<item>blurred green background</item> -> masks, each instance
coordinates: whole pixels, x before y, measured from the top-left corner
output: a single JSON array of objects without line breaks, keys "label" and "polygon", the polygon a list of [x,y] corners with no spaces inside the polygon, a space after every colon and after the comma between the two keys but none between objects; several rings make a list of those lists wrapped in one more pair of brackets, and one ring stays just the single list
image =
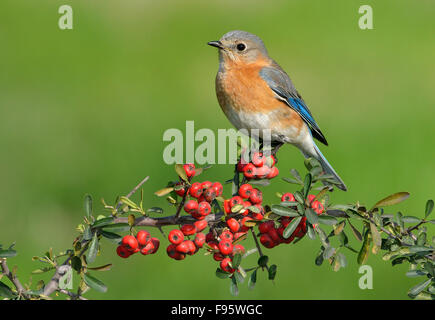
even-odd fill
[{"label": "blurred green background", "polygon": [[[426,200],[434,197],[435,165],[434,131],[435,79],[435,4],[433,0],[337,1],[175,1],[113,0],[35,1],[1,0],[0,5],[0,173],[0,242],[7,245],[15,241],[19,255],[9,261],[19,266],[18,274],[23,281],[41,264],[31,261],[32,256],[42,254],[51,246],[56,252],[70,247],[83,216],[83,195],[90,192],[96,201],[96,213],[103,213],[99,198],[113,202],[117,195],[124,195],[146,175],[152,176],[144,186],[146,206],[168,207],[165,200],[152,194],[175,177],[173,167],[162,162],[163,132],[169,128],[185,129],[185,120],[195,120],[195,128],[231,128],[219,107],[214,92],[214,79],[218,66],[217,51],[205,44],[232,29],[247,30],[263,38],[272,57],[286,70],[309,105],[331,146],[320,148],[350,188],[347,193],[337,191],[331,196],[335,203],[360,202],[370,205],[385,196],[398,191],[410,191],[411,198],[393,209],[412,215],[422,216]],[[304,240],[295,245],[282,245],[265,253],[279,266],[275,285],[260,274],[256,290],[249,292],[245,284],[240,287],[240,299],[407,299],[406,292],[417,281],[405,277],[406,267],[401,265],[393,267],[378,256],[371,256],[367,262],[374,268],[374,290],[359,290],[357,256],[348,250],[349,267],[334,273],[327,264],[317,267],[313,263],[319,246],[317,241]],[[208,256],[196,255],[181,262],[170,260],[166,255],[167,240],[163,239],[160,251],[152,256],[136,255],[125,261],[117,257],[114,245],[103,240],[102,251],[95,264],[113,263],[113,270],[96,275],[109,286],[106,295],[92,291],[86,297],[102,299],[230,299],[229,282],[215,278],[216,263]],[[291,168],[303,170],[302,157],[297,149],[289,146],[280,150],[280,176],[288,176]],[[58,9],[61,4],[71,4],[74,11],[74,30],[60,30]],[[358,9],[361,4],[372,4],[374,15],[374,30],[360,30]],[[232,165],[214,166],[200,178],[223,181],[231,177]],[[265,188],[267,202],[276,201],[275,191],[294,191],[295,187],[275,178],[273,185]],[[35,275],[33,282],[49,277]],[[250,239],[245,246],[254,246]],[[358,246],[353,237],[350,244]]]}]

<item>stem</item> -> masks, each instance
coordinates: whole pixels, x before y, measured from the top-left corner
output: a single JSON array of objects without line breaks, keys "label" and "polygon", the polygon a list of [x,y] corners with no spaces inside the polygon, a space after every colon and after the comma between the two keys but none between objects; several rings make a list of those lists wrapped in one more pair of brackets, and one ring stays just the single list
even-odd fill
[{"label": "stem", "polygon": [[[129,198],[149,179],[149,176],[147,176],[135,187],[127,194],[126,198]],[[118,203],[116,207],[116,211],[118,211],[119,207],[121,206],[122,202],[118,202]]]},{"label": "stem", "polygon": [[23,296],[26,299],[30,299],[30,296],[25,293],[25,289],[17,277],[14,275],[12,273],[9,269],[7,263],[6,258],[2,258],[1,260],[1,264],[2,272],[5,276],[9,278],[9,279],[14,285],[17,291],[19,296]]}]

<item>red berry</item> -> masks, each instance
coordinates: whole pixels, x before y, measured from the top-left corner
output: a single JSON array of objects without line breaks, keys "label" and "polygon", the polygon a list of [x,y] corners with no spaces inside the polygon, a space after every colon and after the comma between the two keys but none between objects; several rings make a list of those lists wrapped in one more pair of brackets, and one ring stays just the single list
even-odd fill
[{"label": "red berry", "polygon": [[224,200],[224,210],[226,214],[232,213],[231,212],[231,207],[230,200]]},{"label": "red berry", "polygon": [[[184,185],[180,182],[178,182],[175,186],[175,191],[178,196],[183,197],[185,193],[185,190]],[[178,188],[180,189],[177,189]]]},{"label": "red berry", "polygon": [[252,163],[257,167],[263,167],[266,161],[266,159],[261,152],[257,152],[252,155]]},{"label": "red berry", "polygon": [[246,167],[246,163],[243,163],[240,159],[237,165],[237,171],[240,172],[244,172],[244,168]]},{"label": "red berry", "polygon": [[195,168],[194,164],[184,164],[183,167],[185,171],[187,177],[189,178],[194,176],[195,174]]},{"label": "red berry", "polygon": [[121,245],[122,245],[128,249],[126,250],[132,251],[130,252],[135,252],[136,249],[138,249],[138,242],[136,238],[134,236],[130,235],[127,235],[123,237]]},{"label": "red berry", "polygon": [[247,216],[245,217],[241,220],[241,227],[242,225],[241,231],[243,231],[247,229],[249,230],[249,227],[245,225],[246,222],[252,220],[252,218]]},{"label": "red berry", "polygon": [[198,220],[202,220],[205,219],[205,216],[203,216],[197,212],[193,212],[195,213],[191,213],[191,216],[196,219]]},{"label": "red berry", "polygon": [[213,240],[214,241],[209,241],[207,244],[214,250],[219,250],[219,247],[217,242]]},{"label": "red berry", "polygon": [[257,168],[256,173],[256,178],[261,179],[263,179],[267,177],[271,171],[270,167],[264,166],[262,167]]},{"label": "red berry", "polygon": [[177,245],[175,249],[177,250],[175,251],[186,254],[190,252],[190,248],[191,250],[189,243],[187,242],[191,240],[184,240],[184,241]]},{"label": "red berry", "polygon": [[184,224],[183,226],[182,224],[181,230],[184,235],[186,235],[186,236],[195,234],[197,231],[195,225],[191,224]]},{"label": "red berry", "polygon": [[271,179],[275,177],[279,174],[279,169],[276,167],[272,167],[270,170],[270,171],[266,177],[267,179]]},{"label": "red berry", "polygon": [[231,231],[231,232],[235,233],[236,232],[240,229],[240,225],[237,221],[236,219],[232,218],[231,218],[226,222],[228,227]]},{"label": "red berry", "polygon": [[189,194],[193,197],[195,198],[199,198],[201,195],[203,190],[202,188],[202,184],[198,182],[196,182],[192,184],[189,190]]},{"label": "red berry", "polygon": [[243,172],[245,177],[248,179],[253,179],[256,175],[257,168],[251,163],[248,163],[244,168]]},{"label": "red berry", "polygon": [[260,224],[259,224],[258,228],[260,233],[266,233],[272,228],[274,228],[274,222],[272,221],[267,221]]},{"label": "red berry", "polygon": [[217,194],[215,188],[211,187],[204,191],[204,197],[207,202],[211,202],[216,198]]},{"label": "red berry", "polygon": [[268,234],[270,237],[275,243],[276,244],[280,243],[281,239],[279,233],[278,235],[278,231],[274,228],[273,228],[268,231]]},{"label": "red berry", "polygon": [[230,204],[231,208],[236,205],[239,204],[243,204],[243,199],[239,196],[235,196],[230,199]]},{"label": "red berry", "polygon": [[206,216],[211,213],[211,207],[209,203],[205,201],[199,203],[198,208],[198,213],[203,216]]},{"label": "red berry", "polygon": [[276,165],[276,160],[275,156],[271,155],[267,157],[266,160],[266,165],[271,168],[274,167],[275,163]]},{"label": "red berry", "polygon": [[132,254],[125,246],[119,245],[117,248],[116,253],[117,251],[118,256],[120,256],[122,258],[127,258]]},{"label": "red berry", "polygon": [[215,252],[213,255],[213,259],[216,261],[222,261],[225,257],[225,256],[218,252]]},{"label": "red berry", "polygon": [[196,232],[200,232],[204,230],[208,225],[208,222],[205,220],[202,220],[194,222],[194,226],[196,227]]},{"label": "red berry", "polygon": [[158,238],[152,237],[151,240],[152,244],[153,242],[154,248],[154,252],[153,250],[152,254],[156,253],[159,248],[160,244],[160,240]]},{"label": "red berry", "polygon": [[212,186],[212,182],[208,181],[205,181],[201,183],[201,186],[203,190],[205,190],[211,187]]},{"label": "red berry", "polygon": [[295,200],[294,195],[291,193],[284,193],[281,198],[281,201],[284,202],[294,202]]},{"label": "red berry", "polygon": [[318,215],[322,213],[323,213],[324,208],[322,204],[321,202],[320,204],[320,202],[316,200],[312,202],[311,207]]},{"label": "red berry", "polygon": [[169,257],[174,258],[176,253],[177,253],[176,249],[176,245],[174,244],[172,244],[168,246],[166,250]]},{"label": "red berry", "polygon": [[236,244],[233,249],[233,253],[235,254],[236,253],[244,254],[246,251],[243,245],[239,244]]},{"label": "red berry", "polygon": [[141,230],[137,233],[136,238],[138,242],[139,246],[144,246],[150,241],[151,237],[150,233],[149,232],[144,230]]},{"label": "red berry", "polygon": [[275,243],[272,239],[268,234],[262,234],[260,237],[260,241],[263,246],[267,248],[273,248],[275,245]]},{"label": "red berry", "polygon": [[204,245],[206,238],[206,236],[202,233],[197,233],[194,240],[196,246],[200,248]]},{"label": "red berry", "polygon": [[187,252],[189,255],[193,255],[197,250],[197,247],[196,247],[194,242],[190,240],[187,240],[185,241],[187,245],[189,251]]},{"label": "red berry", "polygon": [[223,231],[220,235],[220,239],[225,240],[231,241],[232,243],[233,238],[233,234],[228,230]]},{"label": "red berry", "polygon": [[219,250],[223,255],[227,255],[231,253],[233,249],[233,246],[231,241],[229,240],[221,240],[219,243]]},{"label": "red berry", "polygon": [[184,208],[185,212],[186,212],[191,214],[197,211],[198,207],[198,202],[195,200],[190,200],[185,203]]},{"label": "red berry", "polygon": [[155,252],[155,247],[153,242],[151,241],[140,250],[141,254],[146,255],[150,254]]},{"label": "red berry", "polygon": [[180,244],[184,239],[184,235],[182,231],[178,229],[171,230],[168,236],[168,240],[173,244]]},{"label": "red berry", "polygon": [[230,258],[224,258],[220,263],[220,268],[224,271],[228,272],[229,273],[234,273],[235,271],[235,269],[234,269],[230,266],[231,260]]},{"label": "red berry", "polygon": [[312,204],[311,203],[315,198],[317,196],[313,195],[308,195],[307,199],[308,201],[308,203]]},{"label": "red berry", "polygon": [[221,183],[217,182],[213,183],[211,187],[215,190],[217,196],[221,196],[223,192],[223,187]]},{"label": "red berry", "polygon": [[242,185],[241,185],[238,192],[241,197],[245,199],[248,199],[250,195],[253,188],[250,184],[244,184]]},{"label": "red berry", "polygon": [[256,204],[260,204],[263,200],[262,192],[258,189],[256,188],[251,191],[250,199],[249,197],[249,199],[251,203]]},{"label": "red berry", "polygon": [[215,240],[215,238],[212,232],[208,232],[210,233],[207,233],[206,237],[206,241],[207,243],[211,241]]},{"label": "red berry", "polygon": [[234,235],[233,240],[237,240],[238,239],[246,234],[246,232],[236,232]]}]

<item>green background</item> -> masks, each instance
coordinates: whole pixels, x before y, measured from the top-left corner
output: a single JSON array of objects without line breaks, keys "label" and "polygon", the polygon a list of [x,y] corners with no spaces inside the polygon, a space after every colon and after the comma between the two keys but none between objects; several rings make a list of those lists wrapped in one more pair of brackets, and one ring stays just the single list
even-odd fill
[{"label": "green background", "polygon": [[[68,248],[77,234],[75,228],[84,216],[83,199],[85,193],[93,194],[97,214],[103,212],[99,198],[113,202],[117,195],[124,195],[146,175],[152,176],[144,187],[146,207],[161,206],[171,212],[163,199],[152,194],[176,176],[172,167],[162,162],[163,132],[169,128],[185,128],[185,120],[194,120],[196,128],[231,128],[219,107],[214,92],[214,79],[218,66],[217,51],[205,44],[232,29],[246,30],[261,36],[272,57],[287,71],[309,106],[331,146],[320,148],[350,188],[347,193],[336,191],[331,196],[335,203],[361,202],[370,206],[382,197],[398,191],[410,191],[410,199],[394,208],[410,215],[423,216],[425,201],[434,196],[435,167],[434,128],[435,40],[435,4],[433,0],[349,1],[138,1],[81,0],[69,1],[31,1],[1,0],[0,5],[0,242],[7,245],[15,241],[19,255],[8,263],[19,265],[18,274],[24,282],[41,263],[31,261],[31,256],[43,254],[50,246],[57,252]],[[370,256],[368,262],[373,268],[374,290],[359,290],[357,256],[348,250],[348,267],[336,273],[327,264],[317,267],[313,263],[320,243],[307,238],[295,245],[284,245],[265,251],[279,268],[274,285],[261,272],[256,290],[250,292],[245,284],[240,287],[240,299],[407,299],[406,292],[418,280],[405,278],[406,266],[392,266],[377,256]],[[102,251],[95,264],[113,263],[112,270],[95,274],[110,287],[106,295],[92,291],[86,297],[102,299],[230,299],[229,282],[215,277],[216,262],[200,253],[181,262],[168,259],[165,252],[167,240],[163,239],[160,251],[152,256],[136,255],[126,260],[117,257],[114,245],[103,240]],[[301,154],[295,147],[281,148],[279,160],[280,177],[288,176],[291,168],[303,169]],[[74,30],[60,30],[58,9],[61,4],[71,4],[74,11]],[[361,4],[371,4],[374,12],[374,30],[360,30],[358,9]],[[232,165],[220,165],[212,168],[201,179],[224,181],[231,177]],[[275,192],[294,191],[295,187],[277,178],[266,190],[266,202],[276,202]],[[34,275],[34,283],[49,276]],[[357,248],[358,242],[349,234],[351,244]],[[252,257],[244,266],[255,264]],[[254,246],[250,239],[245,246]]]}]

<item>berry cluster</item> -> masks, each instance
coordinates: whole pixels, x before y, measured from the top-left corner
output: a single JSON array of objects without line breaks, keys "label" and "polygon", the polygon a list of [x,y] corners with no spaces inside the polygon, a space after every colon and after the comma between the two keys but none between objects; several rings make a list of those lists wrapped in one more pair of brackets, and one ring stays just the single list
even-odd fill
[{"label": "berry cluster", "polygon": [[249,184],[243,184],[238,191],[238,195],[234,196],[230,199],[224,200],[225,227],[211,231],[206,235],[206,240],[209,250],[213,255],[214,260],[220,262],[220,268],[224,271],[231,273],[236,272],[231,263],[236,253],[244,254],[245,248],[236,242],[246,234],[252,226],[246,224],[251,220],[263,220],[264,209],[261,204],[263,200],[262,193],[259,189],[253,187]]},{"label": "berry cluster", "polygon": [[[167,248],[167,253],[169,257],[178,260],[183,260],[186,256],[186,254],[193,255],[204,245],[206,236],[202,232],[209,224],[204,218],[212,212],[211,203],[215,198],[221,196],[223,191],[223,187],[221,183],[217,182],[213,183],[209,181],[205,181],[201,183],[199,182],[192,183],[189,188],[179,188],[176,192],[179,196],[192,198],[185,202],[184,211],[197,220],[193,223],[182,225],[180,229],[174,229],[169,233],[168,238],[171,243]],[[184,168],[188,177],[193,176],[195,170],[193,165],[184,166]],[[186,236],[195,236],[193,240],[185,239]]]},{"label": "berry cluster", "polygon": [[[285,229],[290,223],[294,218],[288,217],[282,217],[277,220],[278,224],[277,227],[273,221],[269,221],[261,223],[258,228],[260,233],[260,241],[264,247],[268,248],[272,248],[282,243],[290,243],[296,238],[303,238],[307,231],[306,217],[304,216],[292,234],[286,239],[283,235]],[[314,199],[316,195],[309,195],[307,198],[308,202],[313,210],[319,215],[323,213],[324,209],[323,205],[318,201]],[[283,202],[292,202],[296,201],[292,193],[286,193],[282,195],[281,200]]]},{"label": "berry cluster", "polygon": [[156,253],[159,247],[160,243],[159,239],[152,237],[149,232],[144,230],[140,230],[135,237],[132,235],[128,235],[124,236],[120,244],[117,248],[117,254],[123,258],[127,258],[133,254],[139,252],[144,255],[152,254]]},{"label": "berry cluster", "polygon": [[250,180],[253,179],[271,179],[275,177],[279,174],[279,170],[276,166],[275,168],[276,160],[275,156],[271,155],[267,157],[261,152],[252,153],[251,162],[247,163],[243,160],[242,156],[238,163],[237,168],[238,172],[243,173],[246,179]]}]

